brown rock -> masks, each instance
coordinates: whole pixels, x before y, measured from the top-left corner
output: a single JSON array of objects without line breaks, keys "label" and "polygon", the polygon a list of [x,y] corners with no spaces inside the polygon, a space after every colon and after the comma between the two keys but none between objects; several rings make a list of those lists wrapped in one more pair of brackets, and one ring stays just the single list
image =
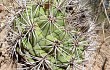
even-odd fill
[{"label": "brown rock", "polygon": [[2,5],[4,4],[0,4],[0,13],[5,10],[5,6]]}]

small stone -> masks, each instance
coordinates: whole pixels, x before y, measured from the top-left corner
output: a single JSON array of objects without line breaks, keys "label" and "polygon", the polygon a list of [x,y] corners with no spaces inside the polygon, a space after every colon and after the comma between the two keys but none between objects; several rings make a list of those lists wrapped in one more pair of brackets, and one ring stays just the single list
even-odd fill
[{"label": "small stone", "polygon": [[5,6],[2,5],[4,4],[0,4],[0,13],[5,10]]}]

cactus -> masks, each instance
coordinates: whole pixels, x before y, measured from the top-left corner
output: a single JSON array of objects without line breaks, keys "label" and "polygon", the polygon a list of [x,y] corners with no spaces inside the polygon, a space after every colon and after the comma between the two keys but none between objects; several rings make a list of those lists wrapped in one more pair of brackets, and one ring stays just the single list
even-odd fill
[{"label": "cactus", "polygon": [[[14,41],[13,48],[14,46],[13,52],[14,53],[10,56],[15,59],[16,57],[16,61],[22,65],[21,69],[22,68],[31,70],[66,70],[72,70],[76,68],[77,69],[81,66],[81,62],[83,62],[84,56],[84,50],[87,45],[88,45],[87,41],[85,41],[86,37],[81,35],[81,33],[85,31],[85,28],[89,27],[88,26],[87,24],[83,24],[83,23],[87,23],[84,20],[86,16],[85,15],[85,14],[81,12],[84,11],[80,9],[79,11],[78,6],[78,2],[76,1],[71,1],[73,2],[67,1],[57,0],[54,0],[50,1],[38,1],[35,3],[32,1],[26,2],[26,4],[22,10],[17,16],[15,20],[13,21],[13,25],[12,29],[16,32],[17,32],[18,37]],[[69,6],[72,6],[71,9],[68,9]],[[74,4],[69,4],[72,3]],[[82,24],[80,24],[81,22]]]}]

